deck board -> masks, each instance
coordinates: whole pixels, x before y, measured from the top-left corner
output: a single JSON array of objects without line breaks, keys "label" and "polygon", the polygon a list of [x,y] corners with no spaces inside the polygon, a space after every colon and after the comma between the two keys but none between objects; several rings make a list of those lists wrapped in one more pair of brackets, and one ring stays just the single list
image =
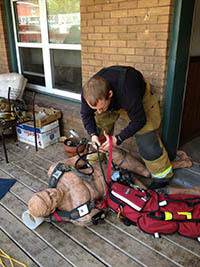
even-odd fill
[{"label": "deck board", "polygon": [[[113,224],[117,227],[119,227],[121,231],[125,231],[144,245],[147,246],[151,247],[151,249],[156,251],[169,259],[177,264],[189,266],[191,261],[193,261],[196,265],[197,266],[200,261],[200,255],[198,255],[197,251],[199,250],[197,241],[195,240],[182,237],[177,234],[167,235],[162,235],[162,238],[156,239],[152,238],[152,236],[142,232],[143,231],[138,231],[137,227],[128,227],[120,223],[118,220],[116,222],[115,214],[113,214],[106,220],[110,223]],[[186,247],[183,244],[189,242],[190,244],[187,249],[183,249]],[[195,248],[197,249],[196,253],[194,253]],[[180,245],[181,241],[182,240],[182,245]]]},{"label": "deck board", "polygon": [[[60,236],[53,226],[57,227],[62,230],[62,233],[64,233],[71,238],[81,245],[81,247],[87,247],[90,251],[91,254],[96,255],[99,259],[103,259],[104,262],[108,261],[112,266],[120,262],[122,265],[125,261],[129,264],[133,262],[128,257],[123,255],[124,253],[119,252],[120,259],[113,259],[109,257],[116,251],[113,247],[106,243],[97,236],[95,236],[86,228],[82,228],[76,227],[71,224],[65,224],[63,225],[59,223],[48,224],[50,223],[44,223],[42,223],[46,226],[42,226],[36,229],[36,232],[40,234],[41,238],[48,240],[53,235],[52,241],[56,237],[57,241],[63,239],[63,235]],[[2,201],[2,202],[7,208],[13,212],[14,209],[16,214],[19,218],[25,209],[24,207],[22,210],[15,210],[15,209],[16,203],[18,207],[20,205],[19,201],[12,196],[7,194]],[[20,194],[18,187],[19,187],[17,182],[10,191],[14,195],[18,198],[25,202],[31,197],[32,193],[29,189],[25,188],[22,190],[23,194]],[[94,242],[99,245],[95,247],[93,246]],[[105,251],[108,252],[108,255],[105,254]],[[63,243],[63,240],[59,242]],[[54,247],[58,247],[55,245],[54,243]]]},{"label": "deck board", "polygon": [[[109,256],[116,252],[113,247],[106,243],[101,240],[98,236],[94,236],[87,228],[83,228],[75,227],[71,224],[62,225],[62,230],[62,234],[58,232],[55,228],[59,223],[52,224],[44,222],[42,226],[35,230],[41,236],[39,237],[49,242],[53,246],[58,249],[58,244],[56,244],[55,240],[60,244],[64,244],[63,237],[63,233],[72,239],[82,247],[86,247],[89,252],[105,262],[108,261],[110,265],[115,267],[116,263],[124,264],[126,262],[128,263],[123,266],[128,266],[133,263],[128,257],[123,254],[125,253],[117,252],[121,259],[113,258]],[[15,212],[15,215],[20,219],[21,214],[26,210],[25,206],[14,196],[9,193],[2,199],[1,203],[12,212]],[[29,189],[25,190],[22,195],[18,195],[17,190],[16,192],[17,185],[14,185],[11,190],[11,192],[22,200],[29,198],[33,192],[28,192],[24,193]],[[64,240],[68,244],[68,248],[70,247],[69,240]],[[88,259],[87,255],[84,255],[83,259]],[[94,242],[99,245],[95,247],[93,246]],[[69,254],[65,251],[65,255]],[[75,250],[77,254],[77,247]],[[92,267],[95,264],[94,261]],[[79,252],[80,256],[82,254]],[[82,260],[83,264],[85,262]],[[137,266],[136,264],[132,266]],[[106,250],[107,256],[105,253]]]},{"label": "deck board", "polygon": [[0,247],[13,257],[19,259],[28,266],[42,266],[46,267],[67,266],[127,266],[198,266],[200,261],[199,250],[199,244],[194,240],[182,237],[177,234],[170,235],[166,235],[159,239],[155,239],[151,236],[140,231],[136,227],[132,226],[128,227],[118,221],[115,214],[110,212],[106,219],[95,226],[94,225],[83,228],[75,226],[71,224],[54,222],[50,223],[44,222],[35,230],[28,229],[23,223],[21,219],[22,214],[27,208],[27,203],[33,193],[45,189],[48,184],[47,172],[52,163],[64,158],[66,158],[62,143],[57,143],[45,149],[40,149],[37,153],[34,147],[21,143],[16,144],[13,142],[7,143],[9,161],[8,165],[4,160],[2,148],[0,140],[0,177],[5,178],[15,178],[17,181],[10,190],[0,201],[0,236],[2,241]]},{"label": "deck board", "polygon": [[[14,220],[16,231],[20,231],[17,229],[25,228],[24,237],[18,240],[21,246],[25,247],[28,253],[31,253],[31,255],[36,255],[39,248],[42,250],[47,250],[48,254],[50,250],[50,258],[53,257],[55,262],[51,262],[51,258],[46,264],[46,266],[59,266],[55,264],[61,264],[60,266],[68,266],[68,261],[77,267],[81,259],[83,266],[87,266],[88,261],[93,264],[89,266],[99,266],[99,262],[78,245],[60,231],[50,223],[45,222],[39,227],[34,231],[29,230],[21,221],[21,214],[28,208],[25,204],[9,192],[2,200],[0,203],[5,208],[12,214],[14,213],[19,222],[16,222],[16,219]],[[40,255],[37,259],[36,257],[38,263],[42,264],[43,262]],[[13,238],[16,238],[14,231],[12,233]],[[32,246],[28,245],[31,241]],[[11,231],[7,225],[6,229],[7,227]],[[48,252],[47,247],[49,250]],[[4,222],[7,223],[7,221]],[[67,246],[64,245],[67,244]],[[59,256],[62,255],[62,257]]]},{"label": "deck board", "polygon": [[3,229],[6,233],[9,233],[9,236],[15,241],[18,246],[22,248],[23,246],[23,250],[28,254],[32,256],[31,257],[37,264],[41,264],[43,266],[71,266],[59,255],[45,242],[37,238],[33,232],[31,231],[11,213],[1,205],[0,208],[0,218]]},{"label": "deck board", "polygon": [[[10,257],[22,263],[26,263],[27,266],[32,267],[37,267],[37,264],[32,261],[15,243],[1,230],[0,231],[0,237],[1,243],[0,247],[3,251],[5,253]],[[8,259],[3,259],[5,258],[0,257],[3,262],[5,266],[9,266],[9,264],[10,264]]]},{"label": "deck board", "polygon": [[[113,225],[105,222],[96,227],[94,226],[91,227],[94,231],[106,241],[112,243],[112,245],[118,247],[119,250],[121,250],[125,251],[130,258],[134,258],[139,262],[137,263],[142,263],[146,265],[147,266],[159,266],[161,261],[162,261],[163,265],[166,266],[176,266],[175,264],[171,262],[169,258],[167,259],[165,258],[154,250],[154,251],[149,247],[143,245],[130,235],[129,234],[128,236],[126,231],[121,231]],[[130,226],[131,228],[134,226]]]}]

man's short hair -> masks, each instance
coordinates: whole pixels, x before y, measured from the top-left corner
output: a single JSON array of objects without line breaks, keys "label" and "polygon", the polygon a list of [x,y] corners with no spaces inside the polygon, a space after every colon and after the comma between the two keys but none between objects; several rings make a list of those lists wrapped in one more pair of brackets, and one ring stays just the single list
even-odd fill
[{"label": "man's short hair", "polygon": [[109,96],[110,85],[109,84],[105,79],[99,76],[95,76],[91,78],[90,78],[83,88],[83,94],[84,98],[88,101],[90,105],[95,106],[97,105],[98,101],[103,99],[107,100]]}]

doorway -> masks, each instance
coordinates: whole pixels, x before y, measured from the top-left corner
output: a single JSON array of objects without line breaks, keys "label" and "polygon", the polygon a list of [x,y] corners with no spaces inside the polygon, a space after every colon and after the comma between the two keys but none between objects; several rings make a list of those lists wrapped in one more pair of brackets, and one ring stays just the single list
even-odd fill
[{"label": "doorway", "polygon": [[184,144],[196,137],[200,135],[200,44],[200,26],[199,28],[200,22],[200,1],[196,1],[195,6],[191,40],[190,47],[189,62],[187,79],[186,86],[184,104],[183,111],[181,128],[180,137],[180,145]]}]

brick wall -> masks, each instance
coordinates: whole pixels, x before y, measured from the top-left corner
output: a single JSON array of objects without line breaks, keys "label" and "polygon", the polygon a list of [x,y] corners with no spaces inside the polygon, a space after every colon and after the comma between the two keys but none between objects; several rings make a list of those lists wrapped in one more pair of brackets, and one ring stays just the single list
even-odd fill
[{"label": "brick wall", "polygon": [[8,43],[6,27],[5,22],[5,16],[3,4],[3,1],[0,1],[0,73],[5,73],[10,72],[10,61],[8,49]]},{"label": "brick wall", "polygon": [[146,78],[150,81],[153,87],[153,91],[157,94],[162,104],[163,100],[163,96],[166,80],[167,65],[168,45],[172,8],[173,0],[85,0],[81,0],[81,24],[82,46],[82,61],[83,83],[93,74],[98,71],[101,67],[119,64],[132,66],[141,71]]}]

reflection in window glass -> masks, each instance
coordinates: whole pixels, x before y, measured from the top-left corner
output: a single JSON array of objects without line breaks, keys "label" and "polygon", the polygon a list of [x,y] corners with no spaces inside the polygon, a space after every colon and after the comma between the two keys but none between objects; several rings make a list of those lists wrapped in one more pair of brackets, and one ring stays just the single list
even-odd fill
[{"label": "reflection in window glass", "polygon": [[20,52],[20,56],[22,69],[22,74],[27,78],[29,83],[42,85],[45,86],[44,74],[43,61],[42,53],[42,49],[38,48],[28,48],[20,47],[19,52]]},{"label": "reflection in window glass", "polygon": [[48,25],[49,37],[49,42],[52,43],[60,43],[75,44],[79,44],[81,43],[80,32],[80,0],[47,0]]},{"label": "reflection in window glass", "polygon": [[17,1],[14,3],[14,7],[16,19],[17,27],[17,34],[18,42],[29,42],[40,43],[41,41],[40,17],[39,7],[38,2],[38,0],[24,0],[22,1]]},{"label": "reflection in window glass", "polygon": [[52,49],[51,52],[52,75],[53,79],[53,87],[67,91],[70,91],[74,93],[80,93],[81,89],[81,51],[73,50],[56,50]]}]

